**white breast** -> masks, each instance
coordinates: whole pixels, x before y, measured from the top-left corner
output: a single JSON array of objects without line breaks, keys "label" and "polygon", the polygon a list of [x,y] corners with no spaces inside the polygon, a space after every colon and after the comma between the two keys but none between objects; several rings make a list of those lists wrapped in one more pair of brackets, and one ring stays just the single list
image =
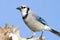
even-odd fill
[{"label": "white breast", "polygon": [[29,14],[27,18],[26,17],[25,22],[29,28],[33,31],[39,31],[44,30],[44,25],[36,20],[35,17],[34,18],[32,14]]}]

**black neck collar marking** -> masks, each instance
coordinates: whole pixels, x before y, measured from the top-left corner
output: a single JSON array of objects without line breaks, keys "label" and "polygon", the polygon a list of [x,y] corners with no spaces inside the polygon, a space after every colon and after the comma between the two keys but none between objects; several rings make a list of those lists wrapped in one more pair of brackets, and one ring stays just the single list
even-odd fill
[{"label": "black neck collar marking", "polygon": [[26,19],[28,15],[29,8],[27,8],[27,13],[26,11],[27,14],[22,18],[25,19]]}]

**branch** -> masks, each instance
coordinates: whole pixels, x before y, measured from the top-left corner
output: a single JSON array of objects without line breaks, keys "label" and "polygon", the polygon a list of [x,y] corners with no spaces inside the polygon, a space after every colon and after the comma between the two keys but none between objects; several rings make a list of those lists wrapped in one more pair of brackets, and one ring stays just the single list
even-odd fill
[{"label": "branch", "polygon": [[15,29],[12,25],[10,28],[10,25],[9,27],[7,23],[4,28],[1,28],[0,26],[0,40],[12,40],[12,37],[9,38],[9,33],[12,32],[17,35],[18,39],[19,40],[45,40],[45,38],[42,34],[40,37],[41,38],[33,38],[29,39],[25,38],[21,38],[20,36],[19,29],[18,31],[17,26]]}]

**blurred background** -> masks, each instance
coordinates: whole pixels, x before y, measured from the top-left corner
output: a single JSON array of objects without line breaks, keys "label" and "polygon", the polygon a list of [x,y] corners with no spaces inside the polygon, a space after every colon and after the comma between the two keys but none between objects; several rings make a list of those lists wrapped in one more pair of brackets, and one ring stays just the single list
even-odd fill
[{"label": "blurred background", "polygon": [[[29,6],[30,7],[32,11],[35,11],[33,12],[40,16],[44,19],[45,19],[45,20],[48,24],[49,26],[50,24],[51,28],[56,29],[54,30],[60,31],[60,0],[0,0],[0,26],[3,27],[4,27],[6,23],[10,25],[14,25],[14,27],[19,26],[18,31],[19,29],[21,37],[25,38],[33,36],[32,35],[31,30],[26,26],[22,19],[21,14],[16,8],[19,7],[19,6],[24,4],[25,5]],[[45,31],[44,34],[45,37],[46,35],[46,40],[60,40],[60,37],[59,37],[48,31]],[[41,32],[36,32],[36,35],[33,37],[39,37],[41,34]]]}]

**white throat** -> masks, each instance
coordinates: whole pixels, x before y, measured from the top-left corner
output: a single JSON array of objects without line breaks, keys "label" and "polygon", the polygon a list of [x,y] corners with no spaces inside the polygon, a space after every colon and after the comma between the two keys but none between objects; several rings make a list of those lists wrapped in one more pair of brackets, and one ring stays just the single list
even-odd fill
[{"label": "white throat", "polygon": [[27,13],[26,12],[22,12],[22,16],[24,17]]},{"label": "white throat", "polygon": [[21,9],[22,16],[24,16],[28,13],[25,12],[27,12],[27,8],[23,9]]}]

